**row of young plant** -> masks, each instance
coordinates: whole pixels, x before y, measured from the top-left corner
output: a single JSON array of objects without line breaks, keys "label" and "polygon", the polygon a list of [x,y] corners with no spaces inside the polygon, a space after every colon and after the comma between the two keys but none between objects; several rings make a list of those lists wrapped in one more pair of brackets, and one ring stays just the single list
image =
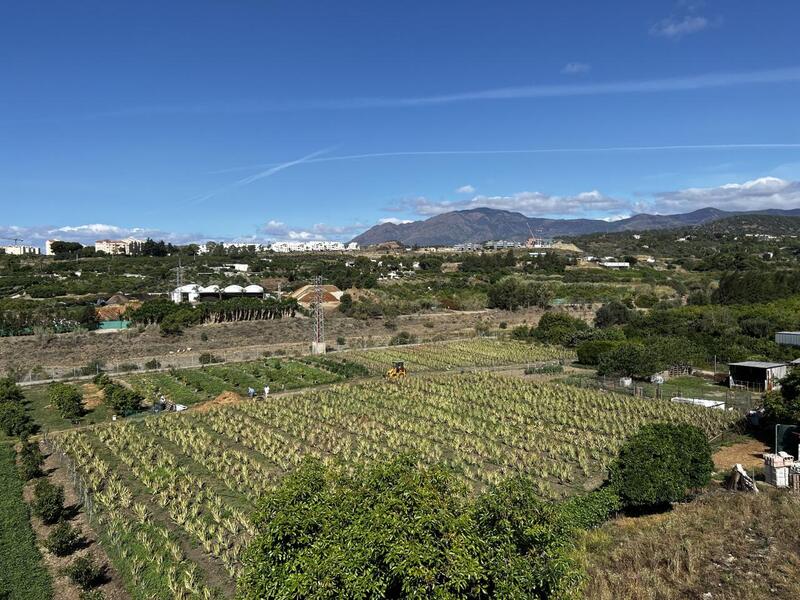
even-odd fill
[{"label": "row of young plant", "polygon": [[346,360],[363,365],[375,374],[385,372],[394,361],[402,360],[415,370],[448,370],[460,368],[506,366],[551,361],[572,361],[575,356],[573,352],[562,347],[515,341],[503,341],[491,339],[477,338],[477,339],[443,343],[435,343],[399,348],[350,351],[345,354]]},{"label": "row of young plant", "polygon": [[100,454],[91,437],[84,432],[70,431],[47,440],[61,459],[68,466],[76,488],[83,497],[87,515],[93,523],[113,564],[125,581],[126,588],[133,598],[145,600],[163,597],[182,599],[194,598],[208,600],[219,597],[219,592],[207,586],[200,568],[186,556],[179,539],[153,516],[150,506],[144,501],[136,500],[133,492],[112,467]]},{"label": "row of young plant", "polygon": [[[340,371],[352,371],[348,368],[337,369],[312,362],[275,359],[266,359],[262,361],[224,365],[211,365],[200,368],[182,369],[173,369],[168,372],[162,372],[132,375],[125,380],[143,397],[158,400],[161,395],[176,403],[188,405],[215,397],[227,391],[245,394],[250,387],[260,393],[263,388],[269,386],[275,392],[341,381],[346,376]],[[334,365],[340,364],[330,361]]]}]

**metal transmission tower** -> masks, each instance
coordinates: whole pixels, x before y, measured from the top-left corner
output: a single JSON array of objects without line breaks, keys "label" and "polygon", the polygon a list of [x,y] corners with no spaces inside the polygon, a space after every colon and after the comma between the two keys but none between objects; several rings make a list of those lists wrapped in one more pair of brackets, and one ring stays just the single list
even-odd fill
[{"label": "metal transmission tower", "polygon": [[179,256],[179,261],[176,274],[176,282],[177,288],[183,287],[183,270],[181,258]]},{"label": "metal transmission tower", "polygon": [[321,275],[315,278],[315,300],[313,320],[314,320],[314,337],[312,343],[312,354],[325,354],[326,350],[326,345],[324,339],[324,319],[323,298],[324,292]]}]

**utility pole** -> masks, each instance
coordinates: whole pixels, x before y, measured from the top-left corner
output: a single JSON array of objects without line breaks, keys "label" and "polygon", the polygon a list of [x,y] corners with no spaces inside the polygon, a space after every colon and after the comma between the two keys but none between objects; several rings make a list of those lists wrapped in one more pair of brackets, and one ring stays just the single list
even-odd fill
[{"label": "utility pole", "polygon": [[314,323],[314,335],[312,343],[312,354],[326,354],[326,347],[324,339],[324,320],[323,297],[324,293],[321,276],[315,277],[315,302],[313,319]]}]

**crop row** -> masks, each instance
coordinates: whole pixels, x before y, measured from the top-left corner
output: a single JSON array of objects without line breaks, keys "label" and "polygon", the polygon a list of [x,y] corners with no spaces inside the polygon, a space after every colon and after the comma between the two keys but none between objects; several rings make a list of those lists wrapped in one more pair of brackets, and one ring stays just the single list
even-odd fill
[{"label": "crop row", "polygon": [[362,365],[375,374],[383,373],[396,361],[405,361],[409,368],[416,371],[449,370],[461,368],[507,366],[552,361],[574,360],[574,353],[559,346],[552,346],[511,341],[504,341],[482,338],[478,339],[444,343],[437,343],[366,350],[350,351],[342,354],[346,360]]}]

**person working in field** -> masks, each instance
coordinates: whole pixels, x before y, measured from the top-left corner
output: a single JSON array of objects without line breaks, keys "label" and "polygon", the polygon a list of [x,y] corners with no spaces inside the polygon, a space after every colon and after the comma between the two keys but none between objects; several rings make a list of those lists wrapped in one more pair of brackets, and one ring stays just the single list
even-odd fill
[{"label": "person working in field", "polygon": [[264,398],[266,399],[268,396],[270,389],[268,385],[264,387]]}]

